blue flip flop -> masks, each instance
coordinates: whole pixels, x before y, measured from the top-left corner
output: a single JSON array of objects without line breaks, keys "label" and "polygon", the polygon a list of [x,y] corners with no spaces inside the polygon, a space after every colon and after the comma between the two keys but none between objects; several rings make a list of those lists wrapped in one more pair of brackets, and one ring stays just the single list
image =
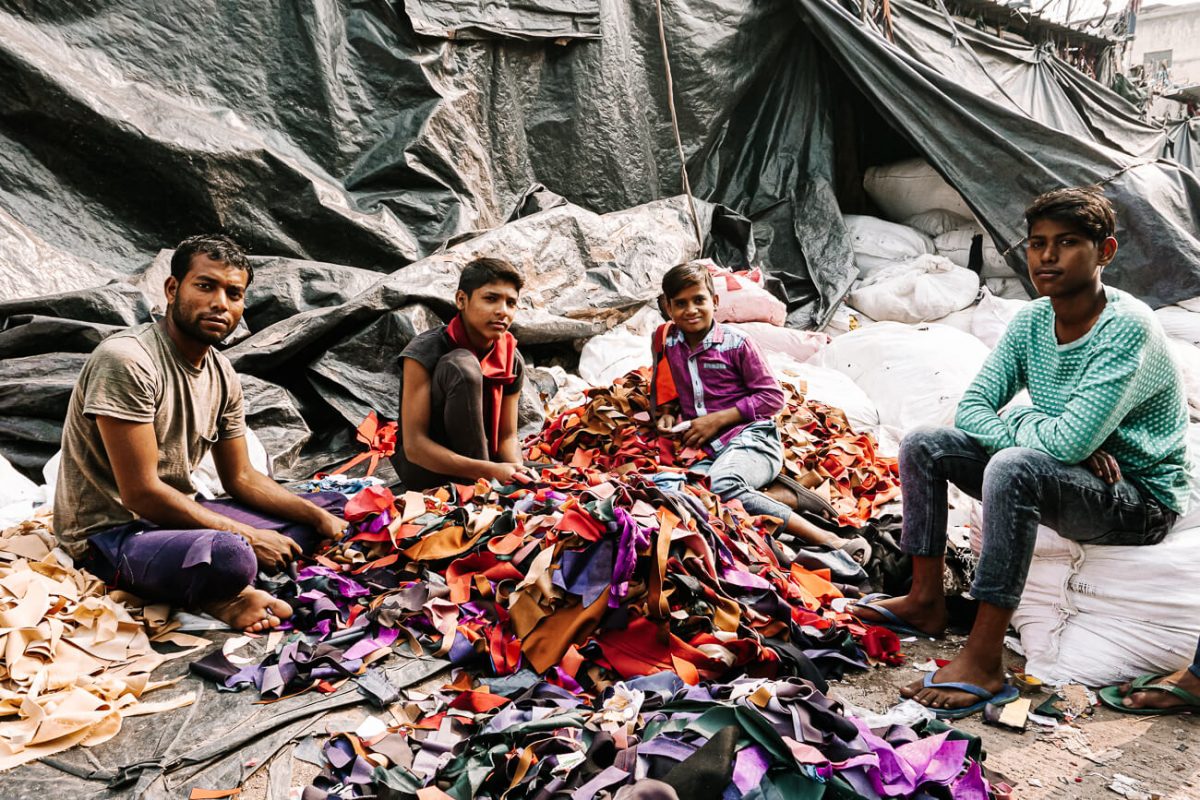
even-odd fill
[{"label": "blue flip flop", "polygon": [[939,638],[928,633],[917,629],[886,607],[874,605],[877,601],[889,599],[893,597],[884,593],[870,593],[851,605],[849,610],[853,613],[853,609],[859,606],[867,607],[882,616],[883,620],[879,622],[868,620],[862,620],[870,624],[879,625],[888,629],[899,635],[906,636],[915,636],[927,638]]},{"label": "blue flip flop", "polygon": [[964,691],[981,699],[977,703],[961,708],[943,709],[929,707],[938,719],[949,720],[955,720],[964,718],[983,710],[986,705],[1004,705],[1018,699],[1020,693],[1014,686],[1006,684],[1000,692],[992,693],[981,687],[973,684],[961,682],[935,682],[933,673],[927,673],[923,681],[924,688],[949,689]]}]

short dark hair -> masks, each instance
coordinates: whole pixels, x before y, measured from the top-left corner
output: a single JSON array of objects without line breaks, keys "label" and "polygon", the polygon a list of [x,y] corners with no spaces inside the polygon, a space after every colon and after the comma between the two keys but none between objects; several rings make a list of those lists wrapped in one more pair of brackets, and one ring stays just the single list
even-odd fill
[{"label": "short dark hair", "polygon": [[1110,201],[1104,196],[1102,188],[1098,185],[1054,190],[1038,196],[1025,211],[1028,232],[1036,221],[1050,219],[1069,225],[1098,244],[1115,234],[1116,226],[1116,216]]},{"label": "short dark hair", "polygon": [[241,246],[230,237],[222,234],[205,234],[188,237],[178,244],[171,258],[171,275],[181,282],[189,271],[194,255],[203,254],[210,259],[247,272],[247,287],[254,278],[253,268]]},{"label": "short dark hair", "polygon": [[524,287],[524,280],[520,272],[511,264],[499,258],[487,257],[480,257],[467,263],[460,274],[458,289],[470,296],[478,289],[490,283],[499,282],[511,284],[519,293]]},{"label": "short dark hair", "polygon": [[716,292],[714,282],[708,267],[709,262],[701,260],[684,263],[674,266],[663,276],[662,283],[663,296],[669,301],[688,287],[697,286],[702,286],[708,290],[710,294],[715,296]]}]

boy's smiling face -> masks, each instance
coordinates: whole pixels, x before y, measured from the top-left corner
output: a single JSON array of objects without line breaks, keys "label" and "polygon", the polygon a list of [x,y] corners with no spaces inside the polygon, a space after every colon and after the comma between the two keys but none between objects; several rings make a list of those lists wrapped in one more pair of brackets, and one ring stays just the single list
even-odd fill
[{"label": "boy's smiling face", "polygon": [[1026,248],[1030,279],[1041,296],[1062,297],[1093,289],[1099,284],[1102,270],[1114,257],[1117,247],[1115,238],[1109,237],[1098,244],[1084,233],[1065,223],[1051,218],[1043,218],[1034,222],[1030,228]]},{"label": "boy's smiling face", "polygon": [[712,325],[714,314],[718,301],[704,284],[694,284],[684,288],[678,293],[666,301],[667,311],[673,322],[693,345],[702,340]]}]

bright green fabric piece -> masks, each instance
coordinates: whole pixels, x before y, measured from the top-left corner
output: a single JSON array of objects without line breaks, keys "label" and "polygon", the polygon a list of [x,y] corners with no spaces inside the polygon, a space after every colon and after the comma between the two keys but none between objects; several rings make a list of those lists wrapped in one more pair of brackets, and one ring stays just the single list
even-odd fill
[{"label": "bright green fabric piece", "polygon": [[[1119,290],[1106,287],[1107,304],[1091,330],[1080,339],[1062,346],[1056,341],[1054,312],[1048,297],[1035,300],[1019,312],[961,400],[955,425],[975,439],[990,453],[1015,446],[1039,450],[1066,464],[1080,464],[1101,448],[1117,459],[1122,475],[1165,506],[1181,514],[1187,511],[1189,488],[1186,439],[1188,412],[1181,374],[1170,353],[1168,340],[1153,312],[1144,303]],[[1023,388],[1027,389],[1034,405],[997,413]]]}]

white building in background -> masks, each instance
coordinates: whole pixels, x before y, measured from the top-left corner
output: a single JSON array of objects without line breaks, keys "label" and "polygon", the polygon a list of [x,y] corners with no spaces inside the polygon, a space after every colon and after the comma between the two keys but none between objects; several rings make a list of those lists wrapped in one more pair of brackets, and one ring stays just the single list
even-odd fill
[{"label": "white building in background", "polygon": [[[1145,5],[1137,14],[1134,36],[1127,51],[1127,69],[1132,70],[1141,67],[1144,71],[1146,84],[1155,95],[1170,94],[1179,88],[1200,86],[1200,1],[1183,5]],[[1185,104],[1157,96],[1151,104],[1150,116],[1162,118],[1177,118],[1186,116],[1187,108]],[[1200,89],[1195,94],[1200,101]]]}]

